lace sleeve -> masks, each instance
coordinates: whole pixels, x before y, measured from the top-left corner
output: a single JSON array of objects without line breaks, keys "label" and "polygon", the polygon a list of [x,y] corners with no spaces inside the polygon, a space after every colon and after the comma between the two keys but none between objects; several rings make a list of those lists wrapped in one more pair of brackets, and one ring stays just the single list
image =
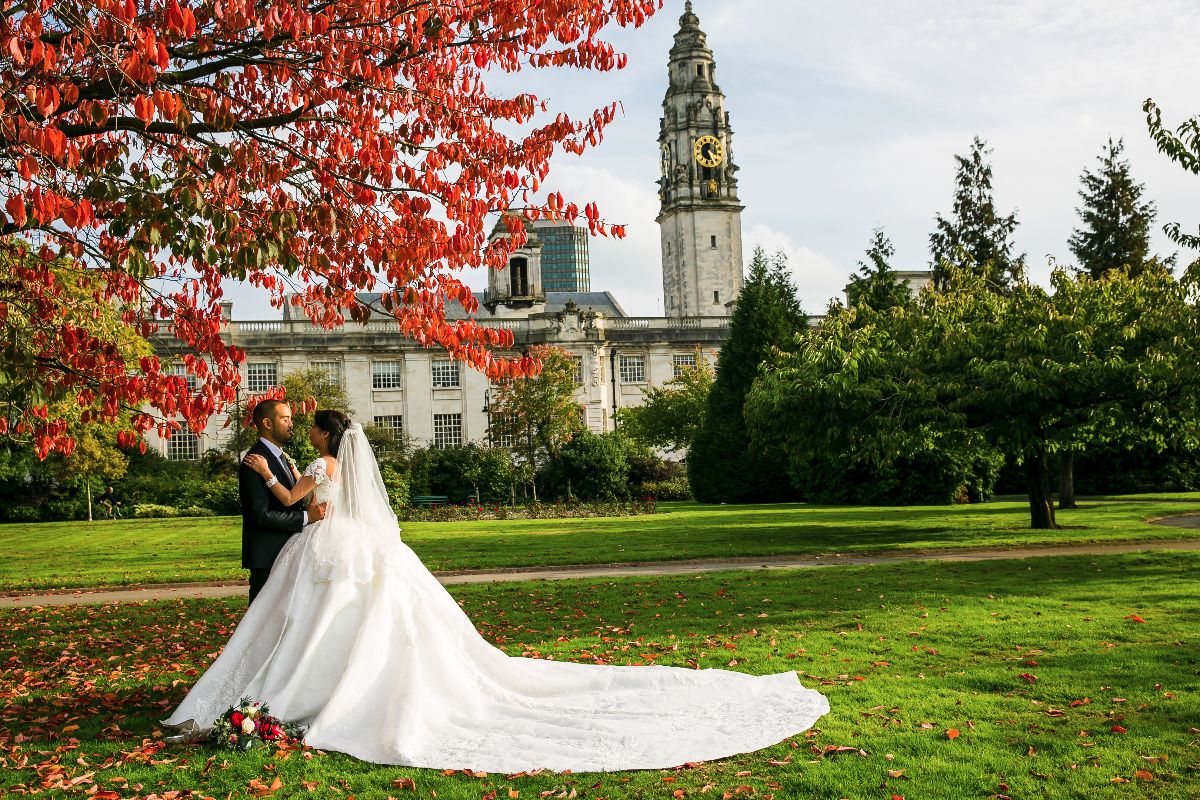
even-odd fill
[{"label": "lace sleeve", "polygon": [[317,458],[306,467],[302,474],[306,476],[314,478],[316,484],[321,485],[329,482],[326,463],[323,458]]}]

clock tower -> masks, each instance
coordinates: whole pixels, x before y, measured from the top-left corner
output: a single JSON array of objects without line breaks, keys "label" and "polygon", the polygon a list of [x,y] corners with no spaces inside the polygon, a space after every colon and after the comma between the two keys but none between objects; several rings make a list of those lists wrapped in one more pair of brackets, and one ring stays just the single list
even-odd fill
[{"label": "clock tower", "polygon": [[736,165],[733,159],[732,134],[723,94],[716,84],[714,57],[688,0],[669,56],[669,83],[663,103],[659,137],[661,172],[659,181],[660,211],[657,218],[661,234],[665,315],[669,317],[727,316],[743,284],[740,202],[737,195]]}]

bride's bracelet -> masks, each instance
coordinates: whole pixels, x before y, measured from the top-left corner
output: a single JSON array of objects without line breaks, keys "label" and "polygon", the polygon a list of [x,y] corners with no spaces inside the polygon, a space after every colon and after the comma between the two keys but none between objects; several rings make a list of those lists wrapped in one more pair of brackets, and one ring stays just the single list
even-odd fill
[{"label": "bride's bracelet", "polygon": [[272,487],[279,482],[278,477],[273,475],[265,484],[268,489]]}]

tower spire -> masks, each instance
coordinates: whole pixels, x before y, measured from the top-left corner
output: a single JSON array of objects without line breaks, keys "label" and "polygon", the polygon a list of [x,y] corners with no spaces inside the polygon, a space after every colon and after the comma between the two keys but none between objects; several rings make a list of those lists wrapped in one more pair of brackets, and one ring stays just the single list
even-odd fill
[{"label": "tower spire", "polygon": [[667,89],[664,97],[659,139],[662,172],[659,184],[665,311],[671,317],[724,315],[742,287],[741,212],[732,147],[732,132],[723,94],[715,80],[715,60],[690,0],[686,0],[669,56]]}]

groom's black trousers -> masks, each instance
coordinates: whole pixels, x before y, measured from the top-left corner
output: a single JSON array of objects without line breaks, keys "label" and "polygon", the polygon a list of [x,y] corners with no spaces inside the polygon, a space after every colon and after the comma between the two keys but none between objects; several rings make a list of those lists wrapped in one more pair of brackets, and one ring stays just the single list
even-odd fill
[{"label": "groom's black trousers", "polygon": [[249,571],[249,602],[252,603],[267,581],[270,573],[270,568],[251,568]]}]

